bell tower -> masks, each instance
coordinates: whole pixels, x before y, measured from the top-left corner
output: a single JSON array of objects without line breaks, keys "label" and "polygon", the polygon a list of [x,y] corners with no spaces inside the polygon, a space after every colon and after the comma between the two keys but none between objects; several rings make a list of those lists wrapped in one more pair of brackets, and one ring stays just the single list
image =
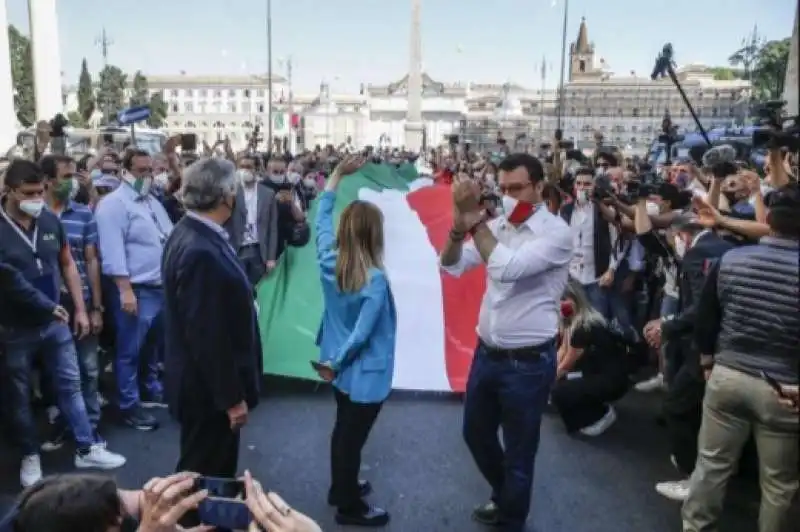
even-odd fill
[{"label": "bell tower", "polygon": [[600,70],[595,68],[595,54],[594,45],[588,41],[588,32],[585,17],[582,17],[577,40],[570,45],[570,63],[569,80],[570,82],[583,79],[590,79],[602,74]]}]

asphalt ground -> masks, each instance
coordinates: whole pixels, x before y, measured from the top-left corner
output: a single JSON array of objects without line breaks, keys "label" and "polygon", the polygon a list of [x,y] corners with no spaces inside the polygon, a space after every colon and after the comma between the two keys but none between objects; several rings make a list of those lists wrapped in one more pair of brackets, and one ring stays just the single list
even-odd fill
[{"label": "asphalt ground", "polygon": [[[568,436],[555,413],[544,418],[536,470],[533,504],[528,529],[537,532],[674,532],[680,530],[679,504],[665,499],[654,491],[655,482],[679,478],[669,462],[664,429],[655,422],[660,397],[632,392],[617,404],[618,422],[605,434],[592,440]],[[391,511],[392,520],[387,530],[403,532],[466,532],[486,530],[469,519],[472,507],[488,498],[489,490],[474,466],[461,437],[462,404],[459,397],[446,395],[395,393],[383,408],[363,454],[362,476],[371,481],[375,489],[369,500]],[[281,494],[291,505],[316,519],[325,531],[348,530],[335,524],[332,511],[325,502],[329,479],[329,437],[335,413],[332,393],[326,386],[271,380],[264,385],[268,391],[243,431],[240,468],[250,470],[265,486]],[[129,458],[125,467],[113,472],[121,487],[136,488],[152,477],[173,471],[177,458],[178,427],[161,410],[162,428],[148,434],[108,423],[101,429],[111,448]],[[730,487],[721,532],[751,532],[757,529],[758,489],[754,484],[737,481]],[[5,442],[0,447],[0,507],[8,506],[19,491],[17,454]],[[72,470],[72,450],[66,447],[42,457],[45,474]]]}]

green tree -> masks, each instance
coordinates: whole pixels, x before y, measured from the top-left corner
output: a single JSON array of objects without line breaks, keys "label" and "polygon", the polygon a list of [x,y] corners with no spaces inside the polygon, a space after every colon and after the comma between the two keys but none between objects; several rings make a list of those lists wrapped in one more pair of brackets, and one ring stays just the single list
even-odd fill
[{"label": "green tree", "polygon": [[162,90],[154,93],[150,99],[150,105],[151,113],[150,117],[147,121],[149,127],[157,129],[163,127],[168,113],[168,107],[167,103],[164,99]]},{"label": "green tree", "polygon": [[13,25],[9,25],[8,30],[10,57],[15,109],[19,122],[27,128],[35,122],[35,106],[33,76],[33,70],[30,39],[18,31]]},{"label": "green tree", "polygon": [[791,38],[766,42],[759,50],[753,65],[751,80],[755,97],[760,100],[776,100],[782,97],[789,57]]},{"label": "green tree", "polygon": [[83,128],[89,121],[96,108],[95,90],[93,84],[92,78],[89,72],[87,60],[84,58],[82,61],[77,94],[78,106],[77,114],[74,118],[80,121],[75,123],[72,118],[70,120],[72,124]]},{"label": "green tree", "polygon": [[726,81],[738,79],[743,79],[743,71],[738,69],[727,67],[710,67],[708,70],[709,73],[713,74],[715,80]]},{"label": "green tree", "polygon": [[87,123],[78,111],[71,111],[67,114],[67,118],[70,124],[74,127],[86,127]]},{"label": "green tree", "polygon": [[743,79],[751,79],[753,69],[758,59],[759,53],[764,43],[764,39],[760,36],[756,27],[754,27],[752,33],[748,36],[742,39],[739,49],[730,56],[728,60],[731,65],[735,67],[741,67],[743,72]]},{"label": "green tree", "polygon": [[129,102],[130,106],[140,106],[149,104],[150,99],[147,79],[141,71],[136,71],[133,78],[132,85],[131,97]]},{"label": "green tree", "polygon": [[115,120],[117,113],[126,107],[125,92],[127,84],[127,77],[120,68],[112,65],[108,65],[101,70],[99,74],[97,97],[97,104],[99,109],[103,114],[105,123]]}]

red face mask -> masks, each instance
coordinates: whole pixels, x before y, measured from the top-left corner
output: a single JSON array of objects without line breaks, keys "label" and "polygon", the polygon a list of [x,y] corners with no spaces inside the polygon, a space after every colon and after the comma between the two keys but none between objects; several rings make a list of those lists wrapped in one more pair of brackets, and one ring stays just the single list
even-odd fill
[{"label": "red face mask", "polygon": [[562,300],[560,306],[560,311],[563,318],[570,318],[574,315],[575,311],[572,301],[568,300]]}]

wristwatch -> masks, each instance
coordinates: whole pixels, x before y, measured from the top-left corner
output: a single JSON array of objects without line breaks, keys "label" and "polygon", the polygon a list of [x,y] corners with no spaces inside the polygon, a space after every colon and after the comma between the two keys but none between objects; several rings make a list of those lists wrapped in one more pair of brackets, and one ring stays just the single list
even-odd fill
[{"label": "wristwatch", "polygon": [[90,311],[91,312],[96,312],[103,313],[105,312],[105,308],[101,305],[97,305],[99,306],[93,306]]}]

